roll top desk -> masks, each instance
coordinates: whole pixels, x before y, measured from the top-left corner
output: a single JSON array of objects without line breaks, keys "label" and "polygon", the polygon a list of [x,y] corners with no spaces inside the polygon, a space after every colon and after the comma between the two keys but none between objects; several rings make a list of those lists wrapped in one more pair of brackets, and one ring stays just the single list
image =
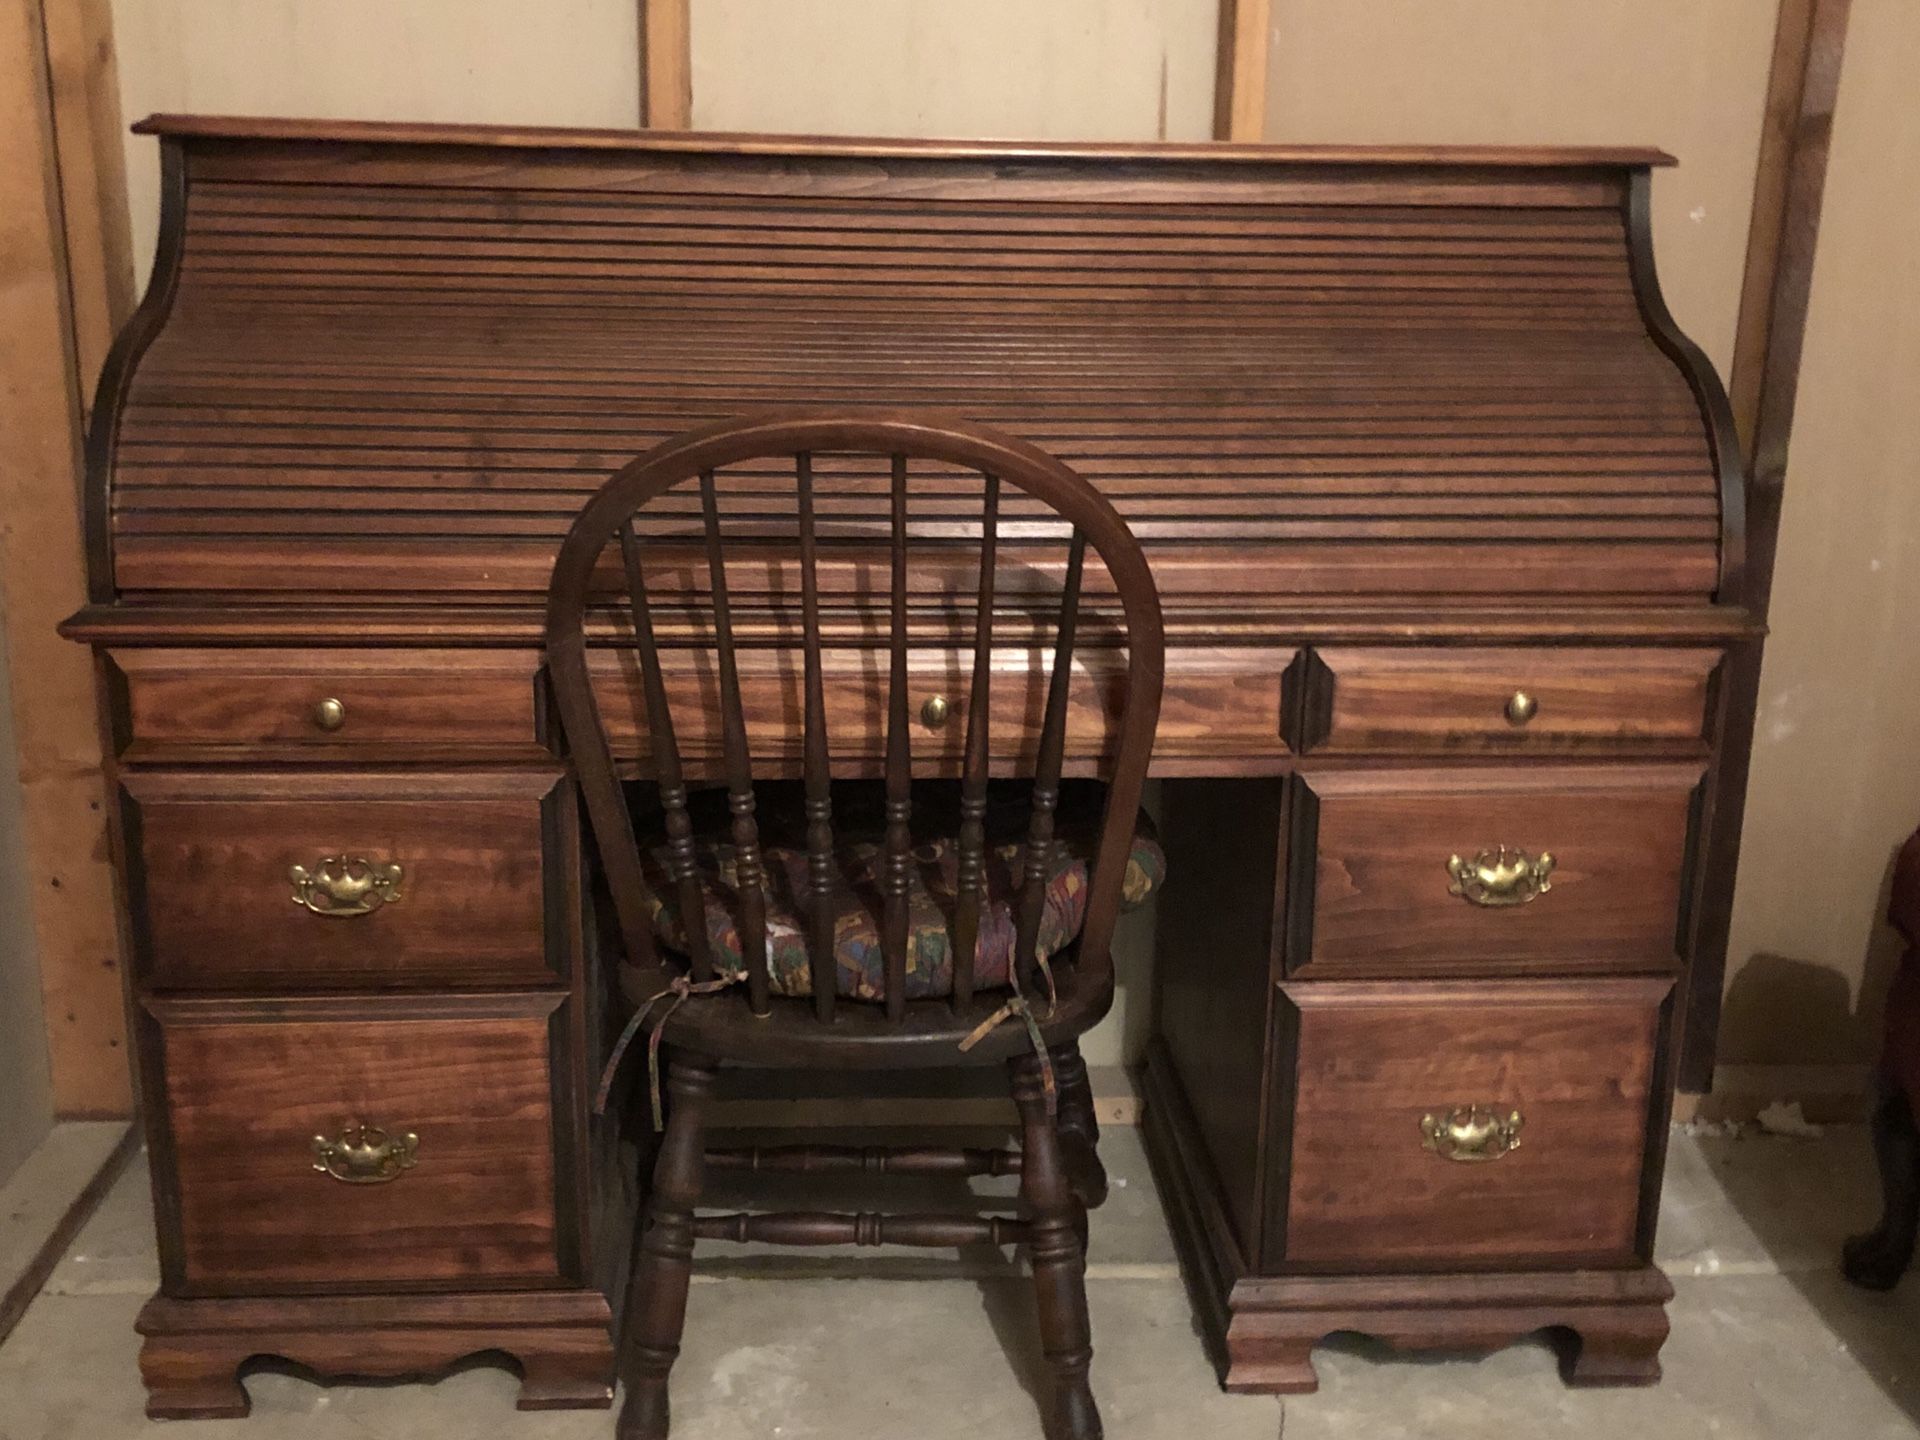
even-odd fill
[{"label": "roll top desk", "polygon": [[[859,142],[160,118],[164,216],[153,282],[103,376],[88,449],[92,603],[67,628],[100,655],[130,936],[130,994],[164,1277],[140,1324],[154,1415],[245,1413],[237,1366],[274,1353],[331,1375],[420,1373],[484,1349],[521,1362],[524,1405],[604,1404],[611,1381],[609,1294],[632,1199],[617,1126],[589,1119],[589,1082],[606,1042],[591,870],[539,676],[542,594],[560,533],[597,483],[654,443],[704,421],[783,403],[930,408],[994,424],[1043,447],[1102,486],[1148,549],[1167,609],[1169,675],[1155,763],[1173,879],[1161,902],[1146,1123],[1201,1320],[1232,1388],[1311,1389],[1311,1346],[1337,1328],[1405,1344],[1490,1346],[1545,1325],[1574,1331],[1573,1380],[1653,1379],[1669,1287],[1650,1261],[1679,1004],[1697,941],[1714,761],[1729,725],[1715,677],[1750,625],[1739,603],[1740,473],[1721,387],[1661,304],[1649,244],[1649,152],[1311,149]],[[746,475],[723,477],[722,502],[764,533],[764,554],[730,580],[753,724],[799,727],[785,524]],[[876,676],[883,592],[861,544],[886,502],[873,477],[846,470],[819,480],[840,548],[825,569],[830,687]],[[914,574],[915,663],[931,698],[963,695],[966,647],[941,600],[959,581],[934,564]],[[1013,523],[998,666],[1039,679],[1019,592],[1058,578],[1057,537]],[[1096,773],[1123,693],[1094,623],[1076,677],[1069,763]],[[700,584],[669,529],[652,540],[680,597],[662,638],[702,634]],[[914,525],[963,533],[974,512],[916,476]],[[611,615],[599,635],[616,723],[629,676]],[[916,762],[954,767],[963,726],[927,724]],[[1018,684],[996,738],[1023,743]],[[718,742],[681,738],[696,769]]]}]

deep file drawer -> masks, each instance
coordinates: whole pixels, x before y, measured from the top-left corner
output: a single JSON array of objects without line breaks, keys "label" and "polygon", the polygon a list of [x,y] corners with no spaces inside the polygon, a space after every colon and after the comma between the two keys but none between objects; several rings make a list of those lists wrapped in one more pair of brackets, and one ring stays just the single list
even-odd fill
[{"label": "deep file drawer", "polygon": [[1630,1265],[1636,1262],[1643,1165],[1660,1015],[1670,980],[1638,977],[1559,982],[1466,982],[1408,986],[1371,982],[1290,982],[1282,987],[1281,1022],[1294,1038],[1294,1106],[1285,1145],[1285,1209],[1268,1241],[1274,1259],[1289,1268],[1412,1270],[1520,1269],[1540,1265]]},{"label": "deep file drawer", "polygon": [[564,1001],[557,994],[447,999],[149,1000],[146,1007],[157,1029],[163,1131],[174,1157],[161,1182],[173,1192],[162,1202],[163,1262],[171,1281],[189,1293],[226,1294],[552,1284],[563,1278],[563,1236],[556,1209],[556,1129],[553,1105],[554,1020]]}]

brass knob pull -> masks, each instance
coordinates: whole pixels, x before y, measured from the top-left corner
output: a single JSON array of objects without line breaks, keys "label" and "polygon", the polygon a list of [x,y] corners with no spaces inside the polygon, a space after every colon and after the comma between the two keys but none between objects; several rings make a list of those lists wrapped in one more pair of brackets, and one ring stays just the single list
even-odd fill
[{"label": "brass knob pull", "polygon": [[311,718],[315,727],[324,732],[334,732],[342,728],[346,720],[346,710],[344,704],[336,698],[329,697],[320,700],[313,707]]},{"label": "brass knob pull", "polygon": [[1524,727],[1538,713],[1538,700],[1526,690],[1516,690],[1508,700],[1504,708],[1504,713],[1509,724],[1517,728]]},{"label": "brass knob pull", "polygon": [[1520,1133],[1525,1119],[1517,1107],[1503,1117],[1491,1106],[1467,1105],[1423,1115],[1420,1125],[1426,1147],[1448,1160],[1463,1163],[1495,1161],[1520,1146]]},{"label": "brass knob pull", "polygon": [[1492,850],[1481,850],[1469,861],[1454,853],[1447,860],[1447,872],[1453,878],[1448,892],[1475,905],[1491,908],[1513,907],[1530,903],[1552,889],[1550,877],[1556,865],[1556,858],[1548,851],[1531,858],[1522,851],[1502,846]]},{"label": "brass knob pull", "polygon": [[345,1127],[337,1139],[315,1134],[311,1143],[314,1170],[349,1184],[379,1184],[392,1182],[417,1164],[418,1135],[410,1133],[396,1135],[379,1126],[354,1123]]},{"label": "brass knob pull", "polygon": [[401,900],[402,866],[396,863],[377,862],[361,857],[330,856],[320,859],[311,870],[297,863],[289,868],[293,902],[316,914],[328,917],[348,917],[364,915]]},{"label": "brass knob pull", "polygon": [[950,704],[946,697],[936,694],[925,701],[920,712],[923,724],[930,729],[938,729],[944,726],[950,714]]}]

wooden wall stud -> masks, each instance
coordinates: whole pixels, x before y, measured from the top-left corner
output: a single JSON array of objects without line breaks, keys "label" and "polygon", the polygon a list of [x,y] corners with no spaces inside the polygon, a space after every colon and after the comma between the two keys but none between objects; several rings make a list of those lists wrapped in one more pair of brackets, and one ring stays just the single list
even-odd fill
[{"label": "wooden wall stud", "polygon": [[640,0],[642,59],[642,123],[646,128],[682,130],[691,129],[690,0]]},{"label": "wooden wall stud", "polygon": [[[1729,393],[1748,466],[1746,558],[1739,599],[1762,624],[1768,613],[1790,440],[1834,111],[1837,100],[1850,0],[1781,0]],[[1705,1094],[1712,1082],[1762,660],[1762,644],[1756,639],[1736,648],[1727,663],[1726,702],[1730,722],[1714,783],[1714,821],[1703,870],[1694,966],[1687,987],[1679,1088]]]},{"label": "wooden wall stud", "polygon": [[1226,141],[1257,142],[1264,138],[1271,0],[1221,0],[1215,102],[1214,139]]}]

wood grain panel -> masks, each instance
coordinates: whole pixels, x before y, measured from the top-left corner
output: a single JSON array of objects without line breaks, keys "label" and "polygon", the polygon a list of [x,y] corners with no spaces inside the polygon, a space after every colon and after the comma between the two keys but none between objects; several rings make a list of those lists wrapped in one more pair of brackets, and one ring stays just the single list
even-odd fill
[{"label": "wood grain panel", "polygon": [[[497,773],[328,771],[302,773],[214,771],[132,771],[123,776],[126,818],[139,864],[133,898],[143,977],[151,985],[201,988],[465,985],[556,981],[564,968],[545,932],[571,846],[572,793],[553,770]],[[358,916],[321,916],[295,903],[288,869],[296,863],[312,871],[323,857],[355,857],[403,866],[399,900]]]},{"label": "wood grain panel", "polygon": [[[290,751],[324,750],[341,759],[371,750],[459,749],[531,751],[537,739],[533,676],[540,660],[537,651],[377,650],[306,649],[232,650],[172,648],[115,650],[111,655],[124,680],[130,759],[190,747],[272,746]],[[330,697],[344,705],[345,722],[331,731],[316,723],[316,706]]]},{"label": "wood grain panel", "polygon": [[[1287,753],[1280,732],[1280,677],[1295,652],[1264,647],[1193,649],[1169,650],[1155,754],[1156,763],[1213,758],[1251,766],[1278,761]],[[885,747],[888,658],[884,651],[837,649],[822,653],[827,729],[836,774],[879,773]],[[799,775],[802,758],[803,670],[797,651],[741,650],[737,667],[756,776]],[[912,759],[917,773],[953,775],[961,773],[972,661],[961,649],[910,651],[909,666]],[[1040,648],[995,650],[990,741],[995,769],[1029,774],[1041,731],[1052,652]],[[678,747],[688,772],[715,776],[723,774],[718,671],[712,652],[684,650],[663,653],[663,667]],[[1067,702],[1067,756],[1084,764],[1106,759],[1117,740],[1125,704],[1126,652],[1086,648],[1077,653]],[[611,741],[624,759],[643,761],[647,754],[644,698],[634,653],[607,651],[593,657],[596,693]],[[924,703],[937,695],[947,700],[947,719],[936,729],[920,718]]]},{"label": "wood grain panel", "polygon": [[[464,1280],[488,1286],[552,1284],[559,1279],[549,1047],[550,1014],[559,997],[536,995],[442,1004],[434,1017],[364,1001],[256,1003],[170,1000],[148,1002],[160,1026],[166,1119],[177,1158],[178,1229],[171,1246],[179,1293],[208,1295],[317,1290],[430,1288]],[[388,1184],[349,1185],[313,1170],[312,1137],[363,1122],[418,1135],[417,1165]]]},{"label": "wood grain panel", "polygon": [[[115,573],[123,589],[538,590],[568,518],[600,479],[665,437],[724,415],[797,402],[945,408],[1029,439],[1100,484],[1152,554],[1214,547],[1203,565],[1166,575],[1168,599],[1224,570],[1249,593],[1444,591],[1480,572],[1496,592],[1707,595],[1718,579],[1719,488],[1696,397],[1643,320],[1630,253],[1626,168],[1650,157],[1462,153],[1446,166],[1377,152],[1198,151],[1017,148],[1022,164],[989,163],[994,147],[665,142],[637,147],[469,132],[339,130],[335,139],[272,127],[272,138],[182,138],[189,181],[172,313],[134,375],[113,456]],[[886,497],[871,474],[819,457],[822,539],[883,532]],[[792,542],[792,497],[751,471],[719,477],[730,532]],[[972,533],[953,486],[935,486],[929,533]],[[1013,507],[1010,554],[1058,538]],[[1512,562],[1474,566],[1456,552],[1477,543]]]},{"label": "wood grain panel", "polygon": [[[1699,749],[1705,744],[1710,684],[1721,655],[1711,650],[1627,650],[1592,648],[1449,647],[1414,649],[1320,649],[1314,652],[1327,673],[1328,695],[1307,698],[1309,708],[1324,702],[1324,722],[1312,749],[1331,754],[1374,750],[1527,752],[1635,748]],[[1506,712],[1514,694],[1526,694],[1538,708],[1519,724]]]},{"label": "wood grain panel", "polygon": [[[1410,986],[1294,983],[1281,987],[1298,1033],[1297,1076],[1284,1246],[1287,1267],[1435,1271],[1634,1264],[1641,1191],[1640,1180],[1659,1014],[1670,980]],[[1519,1147],[1494,1160],[1463,1164],[1425,1147],[1421,1117],[1475,1104],[1524,1115]]]},{"label": "wood grain panel", "polygon": [[[1290,967],[1318,975],[1495,972],[1519,969],[1670,968],[1676,965],[1694,796],[1704,766],[1699,764],[1316,771],[1299,777],[1295,850],[1312,886],[1290,915]],[[1450,892],[1449,858],[1502,847],[1555,856],[1550,889],[1527,904],[1486,909]]]}]

